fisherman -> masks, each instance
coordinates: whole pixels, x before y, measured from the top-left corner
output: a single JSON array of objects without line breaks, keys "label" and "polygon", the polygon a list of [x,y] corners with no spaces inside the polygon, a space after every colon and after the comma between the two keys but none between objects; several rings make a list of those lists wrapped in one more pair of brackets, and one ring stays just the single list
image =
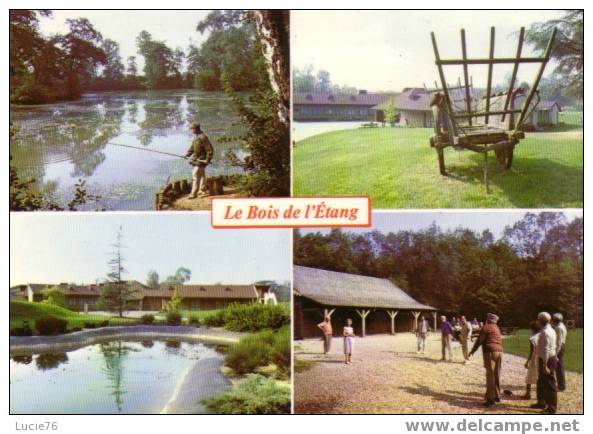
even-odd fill
[{"label": "fisherman", "polygon": [[192,174],[193,180],[191,194],[187,197],[194,200],[197,196],[202,197],[209,195],[206,191],[206,166],[210,163],[213,156],[213,148],[207,136],[201,129],[200,124],[195,123],[190,127],[195,136],[186,154],[185,158],[187,159],[191,156],[190,164],[194,166]]}]

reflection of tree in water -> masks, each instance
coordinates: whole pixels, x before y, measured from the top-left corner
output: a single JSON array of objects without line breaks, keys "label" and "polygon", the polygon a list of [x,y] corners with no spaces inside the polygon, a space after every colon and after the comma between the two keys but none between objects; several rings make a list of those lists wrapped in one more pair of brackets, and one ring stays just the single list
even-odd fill
[{"label": "reflection of tree in water", "polygon": [[165,348],[167,353],[172,354],[179,354],[179,351],[181,347],[181,342],[178,340],[166,340],[165,343]]},{"label": "reflection of tree in water", "polygon": [[146,348],[152,348],[154,345],[154,341],[150,340],[144,340],[140,342],[143,347]]},{"label": "reflection of tree in water", "polygon": [[16,356],[11,356],[11,359],[15,362],[20,364],[29,365],[33,360],[33,356],[31,355],[14,355]]},{"label": "reflection of tree in water", "polygon": [[127,121],[132,124],[136,124],[137,122],[138,109],[138,105],[136,100],[130,100],[126,102],[127,113],[128,113]]},{"label": "reflection of tree in water", "polygon": [[140,129],[138,133],[138,138],[142,145],[147,146],[152,142],[153,137],[158,136],[167,136],[168,130],[181,127],[185,123],[180,105],[182,97],[175,97],[169,100],[161,100],[147,101],[144,106],[145,117],[143,121],[139,123]]},{"label": "reflection of tree in water", "polygon": [[11,144],[11,152],[17,162],[17,167],[26,167],[26,177],[33,177],[37,180],[39,192],[43,190],[41,182],[45,174],[45,165],[67,161],[71,161],[74,168],[71,177],[89,177],[105,159],[104,149],[108,142],[120,134],[121,125],[125,111],[125,103],[122,99],[107,100],[93,108],[86,108],[82,114],[78,111],[73,110],[53,115],[45,122],[25,123],[18,130]]},{"label": "reflection of tree in water", "polygon": [[53,369],[58,367],[60,364],[68,362],[68,358],[67,353],[44,353],[36,356],[35,361],[36,367],[40,370],[44,371]]},{"label": "reflection of tree in water", "polygon": [[127,354],[132,351],[138,351],[128,346],[121,341],[117,341],[99,345],[102,354],[104,358],[105,365],[103,369],[110,384],[111,394],[114,398],[114,401],[119,411],[122,411],[123,400],[123,396],[126,392],[124,389],[124,379],[123,362]]}]

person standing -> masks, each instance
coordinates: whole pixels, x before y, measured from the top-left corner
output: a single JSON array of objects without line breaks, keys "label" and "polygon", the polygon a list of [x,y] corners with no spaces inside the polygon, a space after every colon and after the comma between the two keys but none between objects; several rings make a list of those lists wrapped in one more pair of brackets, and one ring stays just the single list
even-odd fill
[{"label": "person standing", "polygon": [[538,320],[541,330],[539,333],[536,349],[538,364],[537,396],[538,402],[530,407],[542,409],[548,414],[555,414],[557,409],[557,396],[556,367],[556,333],[550,324],[551,318],[550,314],[546,312],[541,312],[538,316]]},{"label": "person standing", "polygon": [[555,313],[552,318],[552,323],[557,336],[556,349],[556,355],[557,363],[556,376],[558,391],[564,391],[566,387],[566,379],[564,365],[564,357],[567,334],[567,329],[563,321],[563,315],[560,313]]},{"label": "person standing", "polygon": [[330,316],[326,316],[323,321],[317,325],[323,333],[323,349],[325,355],[330,352],[333,332]]},{"label": "person standing", "polygon": [[354,342],[354,338],[355,334],[352,325],[352,319],[348,318],[346,322],[346,326],[344,326],[343,330],[344,344],[343,342],[345,359],[345,364],[352,364],[352,355]]},{"label": "person standing", "polygon": [[499,316],[488,312],[486,322],[481,329],[480,334],[475,343],[470,353],[470,357],[482,346],[483,357],[486,374],[486,383],[485,406],[491,406],[500,401],[500,376],[501,372],[503,348],[502,343],[502,336],[498,326]]},{"label": "person standing", "polygon": [[532,385],[537,383],[538,375],[537,350],[537,341],[539,337],[538,335],[540,330],[539,325],[536,321],[533,321],[530,326],[531,330],[531,335],[529,339],[530,352],[526,362],[525,363],[525,368],[527,369],[526,378],[526,388],[525,395],[521,398],[526,399],[531,399],[531,393]]},{"label": "person standing", "polygon": [[420,353],[424,354],[426,346],[426,339],[427,335],[430,330],[429,322],[425,319],[424,315],[421,315],[417,324],[416,334],[417,338],[417,353],[420,354]]},{"label": "person standing", "polygon": [[192,189],[188,198],[193,199],[199,196],[202,197],[207,195],[206,190],[206,167],[210,163],[213,156],[213,148],[207,136],[201,129],[200,124],[192,124],[191,129],[195,136],[190,147],[186,153],[186,158],[192,157],[190,161],[190,165],[194,166],[192,174]]},{"label": "person standing", "polygon": [[461,316],[460,321],[460,326],[461,326],[459,338],[462,350],[464,361],[467,364],[469,361],[469,345],[471,342],[473,329],[471,324],[467,321],[465,316]]},{"label": "person standing", "polygon": [[444,361],[446,360],[446,351],[448,354],[448,360],[451,361],[452,359],[451,345],[451,341],[453,330],[452,326],[447,320],[446,316],[441,316],[441,330],[442,352],[442,356],[441,360]]}]

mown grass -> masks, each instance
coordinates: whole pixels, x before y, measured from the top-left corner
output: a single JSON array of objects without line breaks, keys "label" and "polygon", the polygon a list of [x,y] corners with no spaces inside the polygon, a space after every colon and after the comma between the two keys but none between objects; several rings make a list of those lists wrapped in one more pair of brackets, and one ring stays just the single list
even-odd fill
[{"label": "mown grass", "polygon": [[91,323],[96,325],[107,320],[108,320],[110,325],[127,325],[139,323],[138,319],[112,317],[113,316],[90,314],[83,314],[60,307],[46,303],[34,302],[27,302],[11,301],[9,306],[10,324],[10,328],[21,327],[24,321],[28,321],[31,328],[34,329],[36,319],[47,317],[51,317],[63,319],[68,321],[68,329],[78,328],[84,328],[85,323]]},{"label": "mown grass", "polygon": [[442,177],[439,173],[436,152],[429,145],[429,138],[433,133],[431,128],[391,128],[359,129],[330,132],[311,137],[296,143],[293,152],[293,168],[294,196],[334,195],[370,195],[373,208],[577,208],[583,207],[583,132],[575,119],[567,114],[566,118],[575,123],[562,126],[564,130],[539,133],[528,133],[515,149],[513,166],[509,171],[499,167],[493,155],[489,158],[491,194],[487,194],[483,182],[482,155],[469,151],[457,151],[451,148],[446,148],[445,157],[449,177]]},{"label": "mown grass", "polygon": [[[569,329],[564,359],[565,369],[583,374],[583,329]],[[528,340],[530,335],[530,331],[526,329],[521,329],[514,335],[503,339],[504,352],[518,355],[527,358],[529,354],[529,344]]]}]

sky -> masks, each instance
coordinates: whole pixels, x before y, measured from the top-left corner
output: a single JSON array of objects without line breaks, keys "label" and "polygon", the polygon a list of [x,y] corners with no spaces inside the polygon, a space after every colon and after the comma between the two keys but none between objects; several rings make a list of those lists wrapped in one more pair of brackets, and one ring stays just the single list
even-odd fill
[{"label": "sky", "polygon": [[[434,30],[441,58],[461,58],[460,30],[465,27],[468,57],[489,57],[490,26],[496,27],[495,56],[515,57],[520,26],[528,28],[530,24],[557,17],[562,12],[552,11],[512,11],[292,11],[291,16],[291,31],[292,39],[291,52],[293,68],[302,68],[311,63],[316,69],[323,69],[329,71],[333,83],[374,91],[386,90],[399,91],[405,87],[434,87],[434,80],[438,78],[430,36],[430,32]],[[487,65],[470,66],[469,72],[476,87],[486,87]],[[521,81],[531,82],[535,76],[537,65],[520,66],[518,76]],[[494,65],[493,84],[501,82],[507,72],[512,71],[512,65]],[[448,83],[456,83],[459,76],[463,79],[462,67],[450,65],[445,71]],[[531,49],[525,44],[524,55],[532,55]],[[553,69],[548,65],[545,75]]]},{"label": "sky", "polygon": [[66,19],[86,17],[104,37],[114,40],[120,44],[120,54],[125,66],[128,56],[136,56],[139,70],[141,71],[144,64],[142,56],[138,55],[135,39],[142,30],[149,31],[155,40],[164,41],[171,48],[181,47],[185,52],[191,41],[198,46],[207,38],[207,34],[201,35],[196,29],[198,22],[205,18],[210,11],[198,11],[184,10],[180,11],[168,10],[155,11],[95,10],[55,10],[52,17],[40,19],[40,31],[45,35],[68,32]]},{"label": "sky", "polygon": [[178,214],[160,213],[154,214],[116,213],[12,213],[10,217],[10,284],[37,283],[93,283],[98,278],[102,280],[108,272],[107,262],[110,258],[118,228],[122,226],[124,266],[129,272],[123,276],[129,280],[135,279],[145,283],[148,271],[155,268],[162,279],[174,273],[178,267],[185,266],[192,271],[191,283],[205,283],[249,284],[259,280],[274,280],[280,283],[290,280],[291,249],[290,244],[291,231],[286,229],[216,230],[211,228],[209,214]]},{"label": "sky", "polygon": [[[450,212],[437,212],[415,211],[394,213],[390,212],[373,212],[372,219],[372,228],[343,229],[349,232],[362,233],[377,230],[383,233],[394,232],[405,230],[417,231],[426,229],[434,222],[444,230],[453,230],[459,227],[468,228],[480,233],[488,228],[497,238],[501,236],[505,227],[513,224],[524,216],[526,212],[519,210],[502,210],[498,211]],[[563,212],[569,221],[577,217],[582,217],[582,210],[565,210]],[[317,232],[327,233],[331,229],[301,229],[302,234]]]}]

